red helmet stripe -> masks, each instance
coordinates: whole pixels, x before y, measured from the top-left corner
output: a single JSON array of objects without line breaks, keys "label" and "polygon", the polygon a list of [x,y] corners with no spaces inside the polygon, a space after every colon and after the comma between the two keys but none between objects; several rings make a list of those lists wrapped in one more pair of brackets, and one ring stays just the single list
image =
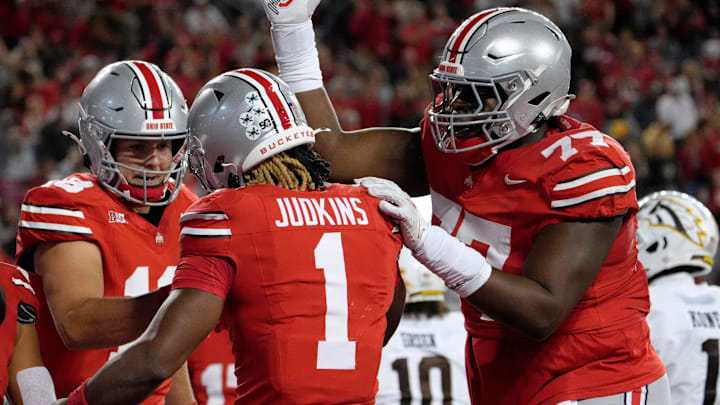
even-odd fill
[{"label": "red helmet stripe", "polygon": [[282,100],[278,86],[275,82],[267,78],[258,71],[250,69],[241,69],[235,71],[249,77],[261,86],[269,99],[280,120],[281,127],[285,130],[292,127],[291,119],[292,115],[288,108],[287,104]]},{"label": "red helmet stripe", "polygon": [[456,31],[460,31],[451,45],[448,46],[447,62],[458,63],[457,59],[460,54],[461,49],[466,45],[466,40],[488,19],[498,12],[503,12],[508,10],[510,8],[503,7],[491,9],[479,13],[472,17],[460,26]]},{"label": "red helmet stripe", "polygon": [[138,62],[133,62],[133,63],[141,73],[147,85],[150,95],[151,105],[150,107],[153,111],[153,119],[163,119],[164,117],[165,108],[159,83],[154,74],[146,64]]}]

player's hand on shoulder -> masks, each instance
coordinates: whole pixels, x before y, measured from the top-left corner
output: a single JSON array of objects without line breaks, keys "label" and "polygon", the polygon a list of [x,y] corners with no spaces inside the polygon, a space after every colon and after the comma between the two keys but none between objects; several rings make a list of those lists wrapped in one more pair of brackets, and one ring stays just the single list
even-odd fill
[{"label": "player's hand on shoulder", "polygon": [[379,210],[386,215],[392,218],[395,223],[400,227],[404,243],[411,251],[415,252],[421,247],[423,238],[426,232],[428,225],[417,208],[412,201],[409,195],[404,191],[395,183],[390,180],[372,177],[364,177],[354,181],[367,189],[370,195],[382,200],[379,204]]},{"label": "player's hand on shoulder", "polygon": [[282,25],[289,25],[305,23],[310,20],[320,0],[259,0],[262,4],[265,12],[269,20],[273,26]]}]

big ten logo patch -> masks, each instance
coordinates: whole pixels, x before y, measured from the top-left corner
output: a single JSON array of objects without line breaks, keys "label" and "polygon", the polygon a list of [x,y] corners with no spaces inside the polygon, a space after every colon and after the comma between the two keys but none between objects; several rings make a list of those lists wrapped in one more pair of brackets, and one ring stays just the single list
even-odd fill
[{"label": "big ten logo patch", "polygon": [[108,211],[109,220],[107,221],[110,223],[120,223],[124,224],[127,223],[124,213],[121,213],[113,211]]},{"label": "big ten logo patch", "polygon": [[245,102],[248,107],[246,111],[239,115],[239,123],[246,128],[245,135],[251,140],[255,140],[274,126],[266,107],[262,101],[257,91],[251,91],[245,95]]}]

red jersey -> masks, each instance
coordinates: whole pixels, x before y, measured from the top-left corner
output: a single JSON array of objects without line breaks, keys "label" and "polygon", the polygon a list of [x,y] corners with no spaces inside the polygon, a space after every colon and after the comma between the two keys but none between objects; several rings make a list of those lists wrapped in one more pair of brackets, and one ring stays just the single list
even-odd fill
[{"label": "red jersey", "polygon": [[[378,202],[361,187],[333,184],[321,191],[295,192],[268,185],[251,186],[236,190],[221,190],[205,197],[188,209],[181,219],[181,261],[172,288],[198,288],[225,298],[225,306],[219,327],[229,329],[235,360],[235,373],[238,381],[236,404],[302,404],[315,403],[372,404],[377,390],[377,375],[386,325],[386,314],[392,302],[398,275],[397,259],[401,246],[400,236],[393,233],[393,227],[377,208]],[[213,266],[185,266],[186,260],[197,256],[215,257],[217,261],[227,261],[231,276],[224,283],[212,270]]]},{"label": "red jersey", "polygon": [[[475,403],[492,404],[544,404],[614,394],[647,384],[662,376],[665,369],[650,345],[645,317],[649,309],[649,302],[646,273],[638,261],[635,237],[637,204],[635,192],[635,172],[628,155],[617,142],[588,125],[562,115],[556,121],[559,128],[550,128],[540,142],[504,151],[475,170],[435,147],[426,118],[423,124],[423,151],[432,196],[433,222],[483,254],[494,268],[519,275],[535,237],[545,226],[561,222],[602,219],[623,215],[625,220],[594,282],[551,338],[543,342],[535,342],[480,313],[463,301],[467,329],[476,346],[478,341],[488,342],[481,358],[472,359],[482,372],[485,386]],[[645,333],[636,337],[631,351],[623,332],[627,329],[644,329]],[[614,330],[611,338],[596,337]]]},{"label": "red jersey", "polygon": [[188,367],[191,383],[198,405],[230,405],[234,404],[236,381],[234,370],[234,360],[230,338],[226,329],[219,332],[214,331],[201,343],[188,360]]},{"label": "red jersey", "polygon": [[37,277],[6,263],[0,263],[0,285],[5,295],[6,305],[5,317],[0,326],[0,371],[0,397],[6,394],[8,383],[8,367],[14,352],[18,323],[34,323],[36,318],[38,302],[30,282],[32,277]]},{"label": "red jersey", "polygon": [[[104,296],[111,297],[141,295],[171,283],[179,256],[178,240],[180,231],[178,220],[181,214],[197,197],[184,186],[175,200],[164,208],[161,221],[157,227],[132,210],[117,197],[103,189],[91,174],[74,174],[63,180],[52,181],[28,191],[22,204],[17,241],[17,263],[24,268],[33,269],[33,250],[43,242],[86,241],[95,243],[100,250],[103,262]],[[118,352],[122,347],[93,350],[70,350],[65,347],[54,326],[53,319],[44,298],[42,280],[38,277],[32,285],[41,301],[38,328],[42,358],[53,379],[58,397],[65,397],[85,380],[93,375],[113,354]],[[166,381],[144,404],[162,404],[170,383]]]}]

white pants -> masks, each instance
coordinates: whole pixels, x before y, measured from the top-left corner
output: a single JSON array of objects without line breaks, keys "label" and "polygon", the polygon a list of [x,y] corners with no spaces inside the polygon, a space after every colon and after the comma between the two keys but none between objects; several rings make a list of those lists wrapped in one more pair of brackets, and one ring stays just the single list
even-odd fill
[{"label": "white pants", "polygon": [[564,401],[556,405],[670,405],[670,387],[667,375],[664,376],[648,385],[640,387],[632,391],[607,396],[577,400]]}]

